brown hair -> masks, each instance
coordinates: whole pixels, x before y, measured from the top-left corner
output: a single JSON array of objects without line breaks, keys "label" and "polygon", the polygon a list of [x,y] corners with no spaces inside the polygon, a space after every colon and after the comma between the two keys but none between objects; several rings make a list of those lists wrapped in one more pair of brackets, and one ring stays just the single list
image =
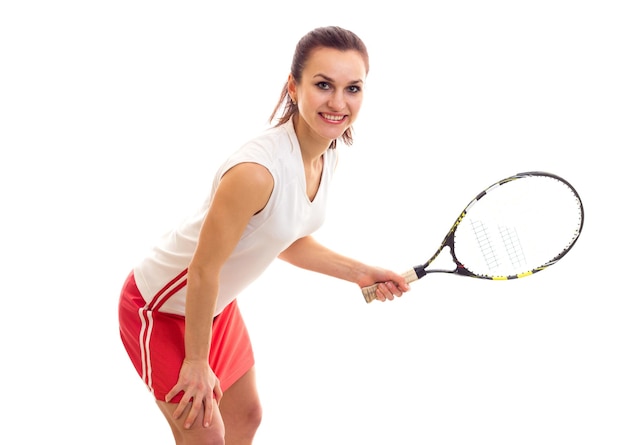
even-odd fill
[{"label": "brown hair", "polygon": [[[343,51],[355,50],[360,53],[365,63],[366,73],[369,73],[369,58],[366,46],[358,36],[352,32],[337,26],[331,26],[317,28],[311,31],[301,38],[296,47],[292,61],[291,68],[291,74],[297,84],[301,82],[303,69],[311,54],[316,48],[331,48]],[[288,92],[288,83],[286,82],[281,92],[279,100],[272,113],[269,120],[271,123],[277,116],[277,122],[275,126],[281,125],[289,121],[298,111],[297,105],[291,102]],[[352,128],[348,127],[342,136],[342,141],[347,145],[351,145],[353,141],[352,132]],[[336,140],[333,140],[329,148],[336,148]]]}]

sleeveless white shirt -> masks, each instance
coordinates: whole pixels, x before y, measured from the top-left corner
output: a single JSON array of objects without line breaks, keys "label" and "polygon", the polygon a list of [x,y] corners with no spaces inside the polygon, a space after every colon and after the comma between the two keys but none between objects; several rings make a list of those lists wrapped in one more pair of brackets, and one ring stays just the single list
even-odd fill
[{"label": "sleeveless white shirt", "polygon": [[303,163],[299,144],[291,120],[284,125],[270,129],[258,137],[245,144],[220,167],[215,176],[211,192],[199,210],[175,229],[166,234],[145,258],[134,269],[136,284],[147,304],[160,311],[181,315],[185,314],[187,268],[196,248],[201,227],[218,184],[224,174],[235,165],[245,162],[253,162],[265,166],[274,178],[274,188],[265,208],[251,218],[241,238],[232,254],[223,266],[220,276],[219,291],[215,315],[217,315],[263,272],[278,255],[295,241],[316,231],[324,221],[329,186],[337,161],[336,149],[328,149],[324,155],[324,165],[319,189],[313,201],[308,199]]}]

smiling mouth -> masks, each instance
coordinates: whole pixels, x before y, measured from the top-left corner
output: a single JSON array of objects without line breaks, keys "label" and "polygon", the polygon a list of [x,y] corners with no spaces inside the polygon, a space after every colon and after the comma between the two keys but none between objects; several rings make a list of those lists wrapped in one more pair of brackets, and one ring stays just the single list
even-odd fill
[{"label": "smiling mouth", "polygon": [[346,115],[333,115],[322,113],[320,113],[323,118],[330,121],[337,122],[344,120],[345,116]]}]

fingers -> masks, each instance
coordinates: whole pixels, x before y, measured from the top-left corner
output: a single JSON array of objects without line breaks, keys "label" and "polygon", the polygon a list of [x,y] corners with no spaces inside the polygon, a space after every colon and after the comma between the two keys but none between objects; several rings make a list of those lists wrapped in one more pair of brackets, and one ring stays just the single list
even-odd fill
[{"label": "fingers", "polygon": [[218,406],[221,399],[223,395],[220,385],[219,380],[217,380],[216,385],[213,389],[213,399],[209,404],[209,400],[205,401],[204,406],[204,410],[203,423],[204,427],[208,427],[212,422],[213,415],[214,409]]},{"label": "fingers", "polygon": [[[194,422],[200,413],[200,411],[204,411],[203,416],[203,426],[208,427],[212,421],[213,407],[213,403],[204,403],[204,396],[192,397],[190,392],[184,392],[172,415],[174,419],[179,419],[184,414],[186,409],[191,407],[183,425],[185,429],[191,428]],[[175,395],[182,391],[175,387],[165,396],[165,401],[169,403]]]},{"label": "fingers", "polygon": [[[173,413],[173,418],[178,419],[182,415],[184,410],[191,399],[191,396],[187,396],[184,392],[183,396],[176,409]],[[169,403],[178,393],[182,391],[182,389],[179,384],[175,385],[165,397],[165,401]]]},{"label": "fingers", "polygon": [[174,398],[179,396],[180,398],[172,414],[173,418],[177,420],[184,417],[183,428],[190,429],[196,421],[201,422],[203,427],[207,427],[212,423],[214,404],[216,407],[223,395],[219,380],[211,370],[208,365],[208,361],[184,361],[179,374],[179,378],[176,384],[168,393],[165,398],[165,402],[171,403]]},{"label": "fingers", "polygon": [[378,284],[376,291],[376,297],[378,300],[383,302],[387,300],[392,300],[396,297],[402,297],[403,291],[399,289],[395,283],[391,281],[386,281]]},{"label": "fingers", "polygon": [[[184,425],[184,429],[190,429],[198,416],[204,407],[203,426],[208,427],[212,419],[213,409],[213,405],[212,401],[208,401],[204,402],[202,398],[198,397],[199,398],[193,398],[191,404],[191,408],[185,420]],[[184,409],[188,402],[183,405],[184,401],[182,399],[179,405],[179,409],[182,405]]]},{"label": "fingers", "polygon": [[[184,392],[182,397],[173,413],[174,419],[179,419],[184,413],[186,409],[191,406],[183,425],[185,429],[190,429],[197,418],[202,414],[203,427],[209,427],[213,419],[213,410],[219,403],[223,394],[218,380],[213,390],[213,396],[211,399],[199,396],[197,397],[192,397],[189,392]],[[168,402],[179,392],[175,386],[166,396],[166,402]]]},{"label": "fingers", "polygon": [[214,388],[213,389],[214,397],[219,405],[219,401],[220,402],[223,395],[223,392],[220,385],[219,379],[216,379],[216,383]]}]

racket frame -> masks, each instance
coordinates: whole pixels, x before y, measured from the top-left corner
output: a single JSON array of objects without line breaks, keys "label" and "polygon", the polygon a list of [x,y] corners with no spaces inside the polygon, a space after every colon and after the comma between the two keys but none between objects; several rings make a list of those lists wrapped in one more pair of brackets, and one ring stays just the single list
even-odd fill
[{"label": "racket frame", "polygon": [[[560,176],[551,173],[540,171],[531,171],[517,174],[501,180],[493,184],[482,191],[464,208],[444,238],[439,247],[429,260],[423,264],[415,266],[411,269],[401,274],[408,283],[414,282],[430,273],[446,273],[496,281],[502,281],[526,277],[534,274],[556,263],[568,253],[577,241],[583,228],[584,218],[584,208],[579,194],[571,184]],[[513,275],[491,276],[474,273],[465,268],[456,255],[454,245],[454,238],[456,230],[465,217],[472,206],[494,189],[512,181],[532,176],[542,176],[552,178],[568,186],[578,201],[580,208],[580,222],[578,230],[568,245],[553,258],[542,265],[521,273]],[[451,257],[455,265],[454,269],[427,269],[447,246]],[[379,283],[361,289],[366,302],[369,303],[376,299],[376,290]]]}]

